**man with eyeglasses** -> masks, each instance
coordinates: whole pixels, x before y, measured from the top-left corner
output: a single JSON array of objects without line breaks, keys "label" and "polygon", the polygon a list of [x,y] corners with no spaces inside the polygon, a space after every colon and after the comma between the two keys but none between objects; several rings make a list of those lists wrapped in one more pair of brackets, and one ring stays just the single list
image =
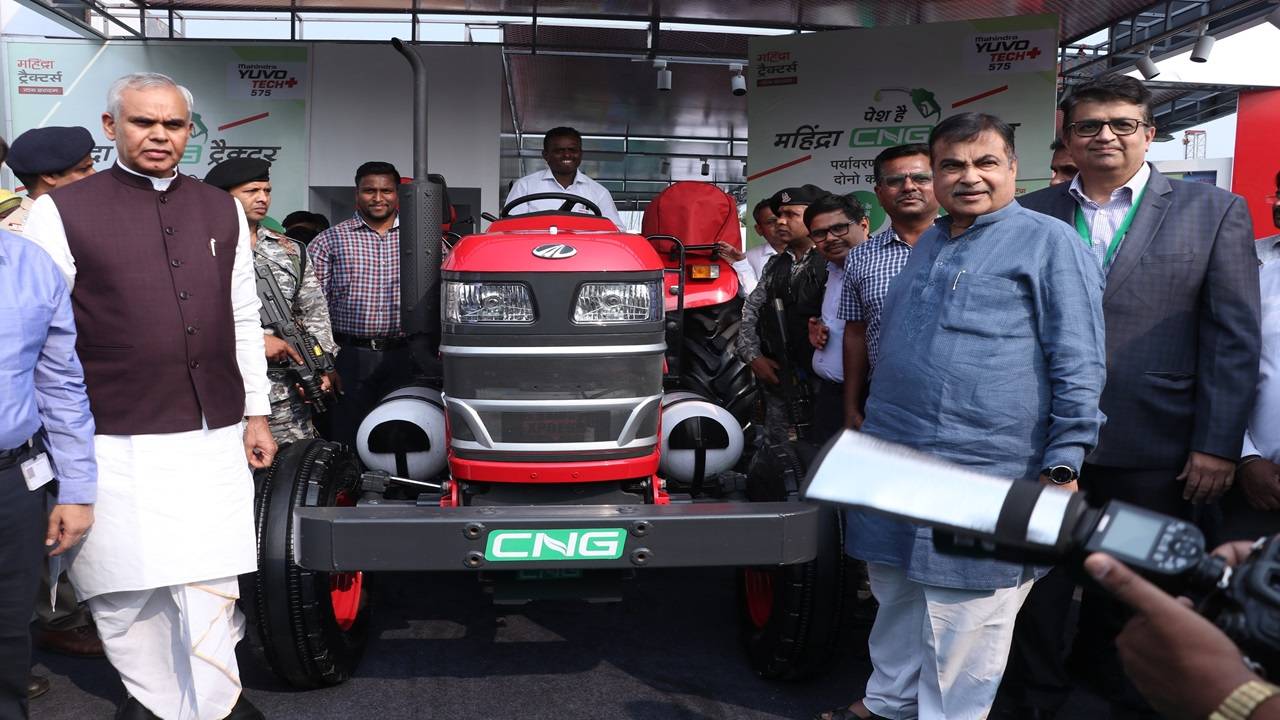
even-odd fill
[{"label": "man with eyeglasses", "polygon": [[770,206],[770,198],[764,198],[754,206],[752,216],[755,231],[766,241],[762,244],[748,249],[744,252],[726,243],[716,243],[722,255],[729,258],[740,282],[739,294],[743,297],[748,297],[758,283],[765,264],[769,258],[784,250],[786,243],[778,238],[777,221]]},{"label": "man with eyeglasses", "polygon": [[[1257,383],[1260,351],[1258,265],[1249,215],[1243,198],[1210,185],[1168,179],[1145,161],[1154,132],[1150,92],[1134,77],[1107,75],[1077,86],[1062,102],[1064,140],[1080,171],[1073,181],[1035,192],[1019,200],[1025,207],[1053,216],[1073,226],[1105,275],[1104,311],[1106,328],[1107,381],[1100,404],[1108,419],[1097,445],[1079,471],[1081,485],[1095,503],[1118,499],[1181,518],[1195,519],[1231,485]],[[1024,671],[1005,690],[1011,706],[1000,708],[1010,717],[1050,717],[1068,695],[1064,638],[1073,585],[1064,575],[1038,583],[1020,619],[1011,667]],[[1086,587],[1071,664],[1091,676],[1112,705],[1112,718],[1154,717],[1154,712],[1125,679],[1114,650],[1114,639],[1123,624],[1124,610],[1116,601],[1093,588]]]},{"label": "man with eyeglasses", "polygon": [[844,323],[842,342],[844,378],[844,427],[861,428],[868,383],[877,356],[881,313],[890,282],[902,268],[919,236],[930,228],[938,215],[939,204],[933,193],[933,179],[928,146],[923,144],[906,144],[885,149],[873,160],[874,191],[878,201],[890,219],[890,225],[850,253],[846,261],[837,320]]},{"label": "man with eyeglasses", "polygon": [[814,349],[812,367],[817,383],[813,408],[813,441],[821,444],[843,428],[843,324],[836,317],[843,282],[845,262],[851,250],[867,240],[868,218],[862,206],[849,196],[830,194],[818,199],[805,210],[804,218],[810,238],[827,261],[827,278],[821,306],[821,315],[809,318],[809,340]]},{"label": "man with eyeglasses", "polygon": [[[764,392],[766,437],[770,442],[783,443],[798,435],[796,426],[809,422],[804,401],[812,384],[811,370],[813,347],[808,341],[808,319],[820,313],[827,272],[826,262],[820,253],[815,253],[804,220],[805,208],[828,193],[818,186],[808,184],[779,190],[770,199],[770,207],[776,217],[776,232],[787,248],[771,258],[765,266],[760,281],[743,304],[742,321],[734,353],[752,369]],[[785,309],[780,323],[775,302],[780,300]],[[784,364],[791,368],[791,377],[782,372]],[[788,392],[783,383],[792,386]]]},{"label": "man with eyeglasses", "polygon": [[1055,138],[1051,144],[1050,149],[1052,153],[1050,165],[1051,174],[1050,185],[1056,185],[1071,182],[1078,173],[1078,168],[1061,138]]}]

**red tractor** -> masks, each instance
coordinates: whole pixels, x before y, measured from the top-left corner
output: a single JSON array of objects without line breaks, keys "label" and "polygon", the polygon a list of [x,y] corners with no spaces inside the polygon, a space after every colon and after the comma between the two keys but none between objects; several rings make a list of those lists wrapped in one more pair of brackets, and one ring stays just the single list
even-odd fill
[{"label": "red tractor", "polygon": [[[289,445],[258,482],[259,572],[244,582],[244,605],[270,666],[285,681],[303,689],[341,683],[353,673],[367,638],[369,608],[364,572],[457,570],[493,583],[496,599],[511,601],[570,595],[598,599],[616,595],[611,585],[653,567],[738,566],[744,637],[753,668],[768,677],[800,677],[824,668],[838,646],[855,587],[843,557],[836,513],[795,499],[804,471],[791,452],[760,451],[744,476],[744,431],[754,411],[755,389],[748,370],[731,354],[741,305],[736,274],[714,251],[716,238],[683,238],[669,232],[644,237],[620,232],[584,198],[555,194],[560,210],[511,216],[510,209],[534,197],[513,199],[485,232],[460,239],[441,265],[437,241],[443,187],[427,175],[419,143],[414,182],[402,189],[402,303],[406,330],[413,336],[424,382],[393,392],[363,421],[357,442],[360,457],[341,444],[316,440]],[[654,202],[645,223],[737,234],[736,205],[714,186],[682,182]],[[677,200],[689,191],[699,196],[694,204]]]}]

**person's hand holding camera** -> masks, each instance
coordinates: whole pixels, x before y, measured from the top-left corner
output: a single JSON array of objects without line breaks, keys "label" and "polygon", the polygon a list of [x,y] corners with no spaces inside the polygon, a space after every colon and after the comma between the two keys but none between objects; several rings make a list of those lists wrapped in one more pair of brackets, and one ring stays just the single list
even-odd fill
[{"label": "person's hand holding camera", "polygon": [[[1085,568],[1098,584],[1134,609],[1135,614],[1117,637],[1116,645],[1126,673],[1141,693],[1163,717],[1178,720],[1203,720],[1211,715],[1233,691],[1245,683],[1261,679],[1246,667],[1241,651],[1222,631],[1192,609],[1187,598],[1175,599],[1135,573],[1119,561],[1103,553],[1094,553],[1085,560]],[[1280,695],[1264,701],[1250,716],[1250,720],[1274,720],[1280,717]],[[1221,547],[1217,552],[1233,564],[1248,555],[1249,542]]]}]

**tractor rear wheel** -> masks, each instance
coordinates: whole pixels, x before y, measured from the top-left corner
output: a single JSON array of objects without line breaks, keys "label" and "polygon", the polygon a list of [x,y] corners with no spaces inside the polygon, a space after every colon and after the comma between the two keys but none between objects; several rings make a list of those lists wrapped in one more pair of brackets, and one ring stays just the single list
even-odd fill
[{"label": "tractor rear wheel", "polygon": [[258,541],[258,572],[241,578],[243,607],[269,667],[285,682],[297,688],[309,689],[340,684],[351,676],[368,639],[368,614],[363,573],[332,573],[306,569],[296,565],[293,544],[293,510],[298,507],[327,507],[355,505],[360,474],[351,451],[341,444],[314,439],[294,443],[281,450],[271,468],[259,474],[255,506]]},{"label": "tractor rear wheel", "polygon": [[683,388],[715,402],[730,411],[743,427],[747,426],[753,416],[758,393],[754,378],[749,367],[738,359],[734,351],[741,324],[742,299],[736,297],[728,303],[686,310],[683,325],[683,336],[680,340],[683,348],[683,357],[680,369],[680,381]]},{"label": "tractor rear wheel", "polygon": [[[857,629],[858,592],[861,576],[856,562],[844,554],[843,513],[823,507],[818,532],[818,554],[813,561],[796,565],[744,568],[739,572],[738,584],[741,612],[741,636],[752,668],[764,678],[796,681],[817,675],[832,667],[842,650],[853,645],[852,636]],[[755,458],[747,481],[749,498],[758,501],[787,499],[803,477],[804,463],[790,446],[766,446]]]}]

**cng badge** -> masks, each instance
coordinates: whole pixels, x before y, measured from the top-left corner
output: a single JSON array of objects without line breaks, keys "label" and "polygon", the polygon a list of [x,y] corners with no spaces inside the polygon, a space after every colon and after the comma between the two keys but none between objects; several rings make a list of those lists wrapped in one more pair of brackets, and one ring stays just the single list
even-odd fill
[{"label": "cng badge", "polygon": [[489,561],[554,561],[616,559],[621,557],[624,550],[626,531],[620,528],[527,530],[494,530],[489,533],[484,557]]}]

